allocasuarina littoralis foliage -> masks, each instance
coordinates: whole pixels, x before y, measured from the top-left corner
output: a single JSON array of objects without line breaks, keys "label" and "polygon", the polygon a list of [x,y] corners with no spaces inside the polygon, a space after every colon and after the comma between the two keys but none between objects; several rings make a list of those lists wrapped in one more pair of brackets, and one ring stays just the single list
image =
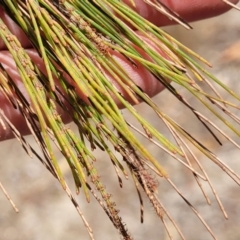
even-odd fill
[{"label": "allocasuarina littoralis foliage", "polygon": [[[198,62],[209,63],[174,39],[165,32],[137,14],[134,10],[135,2],[131,0],[132,8],[117,0],[97,0],[93,1],[79,0],[1,0],[0,4],[16,22],[26,34],[44,62],[46,71],[42,71],[34,64],[17,39],[9,30],[2,20],[0,20],[0,36],[6,45],[14,60],[30,100],[25,98],[3,66],[0,64],[0,82],[1,90],[16,109],[21,112],[44,157],[40,157],[9,120],[1,109],[1,123],[3,127],[9,126],[28,154],[35,154],[62,186],[79,212],[93,240],[93,234],[89,225],[80,211],[77,203],[66,183],[53,150],[53,145],[57,146],[68,163],[76,185],[77,193],[82,188],[88,202],[90,194],[95,197],[123,238],[132,239],[113,199],[101,181],[93,153],[94,149],[99,148],[107,152],[109,159],[114,166],[121,186],[121,177],[130,174],[134,182],[142,205],[141,190],[145,193],[170,236],[166,221],[171,221],[183,240],[184,236],[162,204],[157,192],[158,181],[166,180],[180,195],[202,222],[213,237],[213,233],[193,206],[185,199],[159,162],[137,139],[133,132],[139,132],[150,141],[179,161],[192,172],[204,195],[206,195],[200,181],[208,182],[225,217],[226,213],[204,169],[191,149],[195,147],[216,164],[239,185],[240,177],[205,146],[179,125],[177,121],[167,116],[131,78],[112,56],[113,52],[120,54],[136,68],[143,67],[153,75],[174,96],[193,112],[196,120],[203,124],[218,142],[220,142],[214,132],[222,135],[239,148],[238,144],[231,139],[219,128],[205,116],[195,109],[191,105],[176,89],[176,85],[186,89],[237,135],[240,136],[239,127],[240,119],[228,109],[234,108],[239,109],[238,105],[224,100],[214,88],[216,84],[239,102],[240,96],[205,70]],[[173,143],[138,114],[133,106],[141,101],[145,102],[168,128],[175,140]],[[147,4],[151,5],[170,18],[190,29],[190,25],[159,1],[145,0]],[[141,129],[126,121],[122,115],[113,98],[129,111],[141,125]],[[66,126],[57,110],[59,108],[68,113],[69,117],[78,126],[79,132],[75,133]],[[163,54],[158,54],[146,39],[150,39]],[[188,157],[195,160],[198,169],[194,169]],[[205,91],[197,83],[202,82],[210,91]],[[121,93],[111,82],[112,77],[119,86]],[[133,29],[137,29],[144,38],[140,38]],[[227,121],[228,116],[232,119],[235,125]],[[86,146],[86,142],[90,142],[91,150]],[[119,152],[122,158],[116,157]]]}]

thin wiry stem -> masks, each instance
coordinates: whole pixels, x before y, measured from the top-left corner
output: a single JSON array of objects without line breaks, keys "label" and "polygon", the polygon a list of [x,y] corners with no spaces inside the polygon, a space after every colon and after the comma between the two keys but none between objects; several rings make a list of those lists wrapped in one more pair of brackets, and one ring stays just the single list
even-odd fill
[{"label": "thin wiry stem", "polygon": [[[0,36],[12,56],[29,97],[30,101],[26,99],[8,74],[4,66],[0,65],[0,90],[15,109],[19,110],[43,155],[43,160],[19,132],[6,116],[2,109],[0,113],[0,123],[4,130],[9,127],[29,156],[36,155],[45,166],[60,183],[77,209],[89,233],[91,239],[93,239],[92,231],[81,212],[77,203],[70,191],[53,150],[54,144],[66,160],[71,171],[77,192],[82,188],[87,201],[90,201],[90,193],[94,196],[124,239],[132,239],[127,230],[110,195],[101,181],[99,172],[95,164],[96,158],[92,152],[98,148],[107,153],[116,173],[121,188],[122,186],[121,174],[127,178],[127,168],[129,168],[139,196],[141,220],[143,223],[143,200],[140,193],[140,186],[157,212],[171,240],[171,234],[164,217],[166,213],[183,240],[184,237],[173,220],[163,207],[156,194],[158,182],[154,175],[166,179],[196,214],[210,233],[215,238],[212,232],[198,213],[183,196],[169,178],[168,174],[151,152],[137,138],[133,132],[137,132],[182,164],[192,172],[208,203],[210,202],[199,180],[207,181],[225,216],[227,216],[206,172],[190,146],[195,146],[202,154],[210,159],[236,182],[240,185],[240,177],[196,138],[160,109],[139,86],[135,84],[127,73],[112,56],[113,52],[119,54],[136,69],[140,66],[150,73],[187,108],[191,110],[196,120],[200,121],[221,146],[221,142],[209,126],[214,128],[239,149],[238,144],[233,140],[214,123],[192,106],[185,96],[180,94],[175,86],[186,90],[217,118],[239,137],[239,118],[226,107],[230,107],[239,110],[238,104],[226,101],[214,87],[216,85],[231,96],[236,101],[240,101],[240,96],[206,70],[196,59],[209,66],[207,61],[174,39],[168,34],[142,17],[122,1],[114,0],[63,0],[59,1],[41,0],[0,0],[0,4],[18,24],[28,37],[35,49],[42,58],[46,70],[44,74],[32,61],[17,39],[0,20]],[[150,107],[169,130],[175,141],[171,141],[141,116],[132,105],[139,103],[143,101]],[[188,29],[192,28],[186,21],[160,1],[143,0],[147,4]],[[67,114],[78,127],[79,136],[66,126],[58,112],[59,107]],[[125,119],[112,97],[119,101],[143,129],[139,129]],[[140,38],[133,28],[156,45],[162,55],[147,41]],[[195,170],[189,158],[189,153],[196,162],[201,172]],[[233,124],[220,114],[219,109],[235,121]],[[123,156],[122,162],[110,146]],[[112,84],[111,79],[115,80],[122,92]],[[199,86],[199,82],[208,87],[206,91]],[[91,150],[87,147],[86,142],[90,142]],[[135,7],[135,1],[131,0],[130,3]],[[98,194],[91,188],[93,184]],[[230,5],[229,1],[222,1]]]},{"label": "thin wiry stem", "polygon": [[236,9],[240,11],[240,7],[239,7],[233,3],[227,0],[222,0],[223,2]]},{"label": "thin wiry stem", "polygon": [[0,187],[2,191],[12,206],[16,213],[20,212],[19,211],[15,204],[8,193],[0,181]]},{"label": "thin wiry stem", "polygon": [[180,196],[187,204],[192,210],[196,215],[205,227],[211,235],[213,238],[214,239],[216,240],[216,238],[210,227],[208,225],[198,212],[191,204],[182,194],[171,180],[168,178],[167,180],[170,184],[176,191]]}]

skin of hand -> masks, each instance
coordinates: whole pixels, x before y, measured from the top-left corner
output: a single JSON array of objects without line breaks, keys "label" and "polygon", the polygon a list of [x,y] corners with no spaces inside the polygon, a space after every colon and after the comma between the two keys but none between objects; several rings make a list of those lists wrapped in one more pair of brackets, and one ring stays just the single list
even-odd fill
[{"label": "skin of hand", "polygon": [[[229,10],[231,8],[220,0],[175,0],[161,0],[164,4],[177,13],[188,22],[195,21],[219,15]],[[135,68],[123,57],[115,52],[113,52],[113,56],[131,77],[133,81],[145,91],[149,96],[153,96],[163,90],[163,86],[148,72],[142,67]],[[0,10],[0,16],[1,18],[9,28],[11,32],[17,36],[22,45],[26,50],[33,61],[45,72],[44,65],[41,59],[38,55],[35,50],[31,48],[31,45],[26,36],[4,11],[1,7]],[[158,26],[164,26],[172,24],[174,23],[164,16],[148,5],[142,0],[135,0],[136,7],[132,8],[145,18]],[[0,91],[0,108],[4,111],[6,115],[19,131],[24,135],[29,134],[29,131],[22,116],[17,109],[16,111]],[[8,73],[25,95],[27,99],[29,99],[20,77],[16,69],[15,64],[1,39],[0,40],[0,61]],[[4,130],[0,123],[0,141],[12,138],[13,136],[10,129]],[[67,115],[60,111],[61,114],[65,122],[69,120]],[[127,0],[123,1],[130,6],[131,6],[131,1]],[[231,2],[236,4],[239,0],[231,0]],[[114,79],[112,79],[113,83]]]}]

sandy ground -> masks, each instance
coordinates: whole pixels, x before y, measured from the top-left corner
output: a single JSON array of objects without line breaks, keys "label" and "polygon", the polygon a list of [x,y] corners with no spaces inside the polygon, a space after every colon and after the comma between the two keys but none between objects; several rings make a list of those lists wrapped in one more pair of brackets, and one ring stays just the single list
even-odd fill
[{"label": "sandy ground", "polygon": [[[64,240],[89,239],[88,235],[79,216],[66,195],[56,181],[36,159],[30,159],[14,139],[0,144],[0,179],[21,212],[16,214],[0,190],[0,240]],[[148,148],[159,160],[164,166],[175,183],[201,214],[220,240],[235,240],[240,239],[240,188],[218,168],[208,160],[203,157],[199,156],[215,187],[229,216],[229,220],[225,220],[209,188],[206,190],[212,202],[211,206],[207,205],[195,182],[187,170],[147,142],[141,138],[142,144],[149,144]],[[212,63],[214,67],[211,71],[220,79],[233,87],[239,94],[240,60],[240,12],[232,11],[217,18],[193,24],[194,30],[190,32],[179,27],[172,27],[167,30],[183,43],[199,53]],[[119,207],[121,216],[127,224],[134,239],[141,240],[147,239],[152,240],[163,240],[168,239],[165,231],[149,203],[145,200],[145,219],[144,224],[140,224],[139,203],[134,187],[124,180],[124,188],[120,190],[112,166],[100,150],[97,154],[101,177],[114,197],[116,202]],[[220,157],[223,161],[231,166],[240,175],[239,158],[239,151],[225,141],[224,146],[219,147],[201,126],[190,120],[189,113],[166,91],[154,98],[161,109],[169,114],[195,134]],[[187,239],[194,240],[207,240],[211,238],[197,218],[170,186],[163,181],[159,185],[158,191],[162,202],[178,223]],[[93,198],[91,204],[87,204],[82,193],[77,197],[81,209],[93,229],[96,240],[119,239],[119,235]],[[159,122],[145,105],[141,104],[136,108],[159,129],[166,133]],[[59,155],[59,160],[66,177],[70,182],[71,176],[63,161]],[[174,239],[180,239],[172,227],[170,226]],[[188,100],[195,104],[193,97],[188,95]],[[131,120],[125,111],[124,115]],[[33,140],[28,137],[29,142]]]}]

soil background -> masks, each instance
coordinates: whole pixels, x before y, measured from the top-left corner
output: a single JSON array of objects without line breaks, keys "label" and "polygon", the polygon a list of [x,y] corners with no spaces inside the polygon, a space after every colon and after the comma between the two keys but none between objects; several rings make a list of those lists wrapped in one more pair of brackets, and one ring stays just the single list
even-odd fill
[{"label": "soil background", "polygon": [[[16,214],[0,190],[0,240],[63,240],[90,239],[77,212],[57,182],[45,169],[38,160],[29,158],[15,139],[1,143],[0,148],[0,180],[21,212]],[[196,153],[209,175],[228,213],[229,219],[225,220],[209,188],[205,186],[212,202],[211,206],[207,205],[200,191],[188,170],[140,137],[141,140],[160,161],[179,188],[202,215],[206,221],[220,240],[235,240],[240,239],[240,188],[216,166],[207,159]],[[214,66],[210,71],[240,94],[240,13],[233,10],[221,16],[208,20],[197,22],[192,25],[194,29],[189,31],[177,26],[164,29],[183,43],[207,59]],[[145,199],[145,219],[144,224],[140,224],[139,202],[134,186],[125,180],[123,189],[119,188],[113,167],[103,152],[97,151],[98,164],[101,177],[112,194],[120,210],[120,215],[129,227],[129,231],[136,240],[164,240],[168,238],[151,205]],[[240,152],[234,147],[222,138],[224,145],[220,147],[213,139],[185,108],[174,99],[169,92],[165,91],[154,98],[155,102],[167,113],[192,132],[226,163],[231,166],[240,175]],[[163,203],[178,223],[187,239],[194,240],[205,240],[212,239],[198,219],[171,187],[161,180],[159,184],[158,193]],[[111,240],[119,239],[118,233],[113,227],[103,211],[92,197],[91,204],[86,203],[82,192],[77,198],[82,211],[92,227],[96,240]],[[152,122],[154,126],[164,133],[168,134],[158,119],[143,103],[136,107],[139,112]],[[67,179],[71,182],[71,176],[70,172],[60,154],[59,157],[60,165]],[[188,94],[187,99],[194,105],[199,106],[198,102]],[[174,229],[169,225],[174,239],[180,239]],[[131,118],[125,110],[123,113],[131,122]],[[30,142],[34,144],[32,137],[27,137]],[[224,98],[229,96],[223,94]],[[207,114],[204,109],[201,110]],[[239,139],[235,139],[239,143]]]}]

